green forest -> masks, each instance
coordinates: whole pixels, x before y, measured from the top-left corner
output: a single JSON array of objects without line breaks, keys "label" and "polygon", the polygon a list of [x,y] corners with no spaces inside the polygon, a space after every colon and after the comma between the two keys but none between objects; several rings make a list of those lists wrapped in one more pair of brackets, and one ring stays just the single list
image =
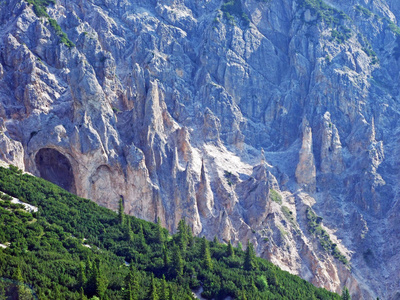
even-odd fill
[{"label": "green forest", "polygon": [[[172,235],[157,222],[151,223],[124,214],[121,200],[119,213],[102,207],[89,200],[78,197],[43,179],[24,174],[14,166],[0,169],[0,245],[0,299],[124,299],[128,300],[153,299],[195,299],[191,290],[203,289],[202,296],[209,299],[224,299],[228,296],[238,299],[343,299],[339,295],[314,286],[305,280],[281,270],[267,260],[256,257],[253,245],[249,242],[243,249],[222,243],[192,236],[192,230],[183,219],[179,223],[177,233]],[[38,212],[29,212],[20,204],[11,203],[11,196],[38,207]]]}]

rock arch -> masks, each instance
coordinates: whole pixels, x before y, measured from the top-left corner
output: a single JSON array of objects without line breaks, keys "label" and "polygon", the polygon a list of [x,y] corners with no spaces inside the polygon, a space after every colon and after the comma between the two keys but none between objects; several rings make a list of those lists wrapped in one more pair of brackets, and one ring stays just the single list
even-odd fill
[{"label": "rock arch", "polygon": [[55,149],[51,148],[41,148],[37,153],[35,157],[35,161],[36,167],[39,172],[41,177],[59,186],[72,193],[76,193],[76,189],[72,166],[70,162],[67,157]]}]

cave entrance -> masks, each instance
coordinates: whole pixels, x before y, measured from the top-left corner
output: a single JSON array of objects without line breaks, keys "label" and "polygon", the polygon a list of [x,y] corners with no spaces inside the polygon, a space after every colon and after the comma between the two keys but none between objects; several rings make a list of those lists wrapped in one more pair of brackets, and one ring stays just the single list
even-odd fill
[{"label": "cave entrance", "polygon": [[76,189],[75,184],[74,177],[71,164],[66,156],[65,156],[58,151],[54,149],[48,148],[43,148],[38,151],[35,157],[36,166],[42,178],[47,180],[55,184],[72,193],[76,193]]}]

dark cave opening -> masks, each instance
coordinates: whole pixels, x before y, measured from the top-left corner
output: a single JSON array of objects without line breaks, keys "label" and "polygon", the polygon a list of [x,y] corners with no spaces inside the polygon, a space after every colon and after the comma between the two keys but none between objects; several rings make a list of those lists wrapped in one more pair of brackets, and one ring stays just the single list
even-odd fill
[{"label": "dark cave opening", "polygon": [[62,154],[58,151],[54,149],[48,148],[43,148],[38,151],[35,157],[36,166],[42,178],[47,180],[55,184],[72,193],[76,193],[75,181],[71,164],[67,157]]}]

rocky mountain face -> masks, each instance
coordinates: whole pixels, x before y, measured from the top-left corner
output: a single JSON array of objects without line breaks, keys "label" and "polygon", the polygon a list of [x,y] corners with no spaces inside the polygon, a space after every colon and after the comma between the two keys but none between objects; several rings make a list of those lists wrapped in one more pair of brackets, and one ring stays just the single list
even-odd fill
[{"label": "rocky mountain face", "polygon": [[122,197],[126,213],[152,221],[160,218],[164,226],[174,231],[180,219],[185,218],[196,234],[234,243],[252,241],[260,255],[319,286],[340,292],[345,284],[356,299],[400,299],[400,225],[399,181],[400,173],[400,88],[400,29],[396,24],[400,14],[400,3],[395,0],[278,0],[163,0],[60,0],[47,6],[47,13],[41,15],[35,1],[9,0],[0,3],[0,158],[36,175],[43,177],[78,195],[92,199],[101,205],[115,209]]}]

